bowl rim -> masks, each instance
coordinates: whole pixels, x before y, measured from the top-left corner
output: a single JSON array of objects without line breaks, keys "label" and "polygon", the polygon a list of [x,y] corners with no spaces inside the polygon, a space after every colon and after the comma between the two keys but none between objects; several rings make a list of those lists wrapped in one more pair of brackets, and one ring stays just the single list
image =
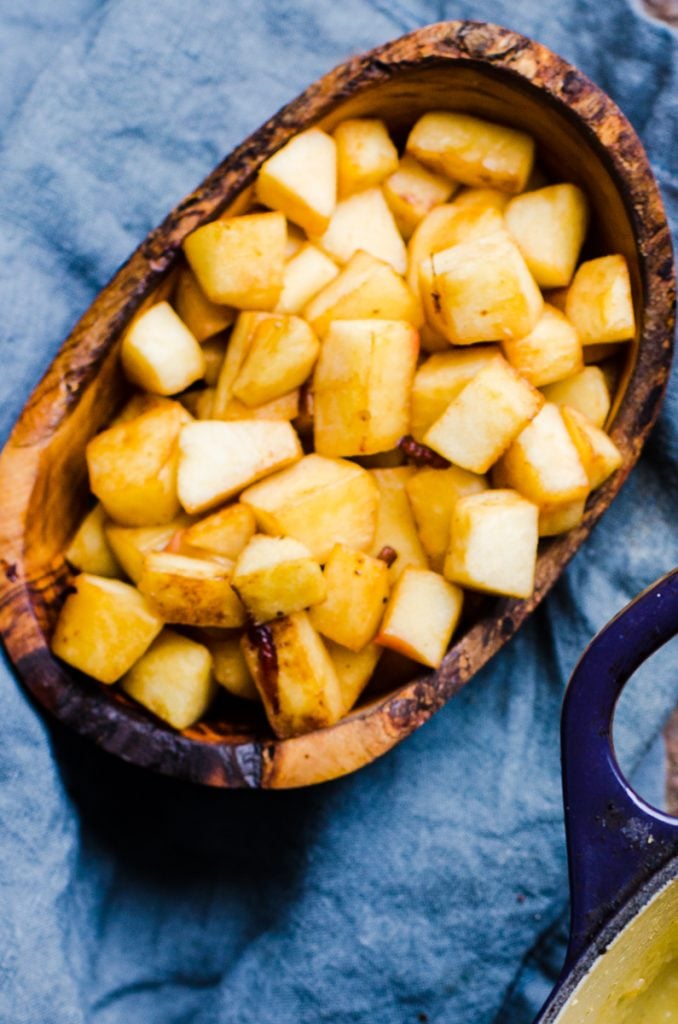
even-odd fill
[{"label": "bowl rim", "polygon": [[[446,21],[423,27],[344,62],[313,83],[237,147],[145,239],[96,298],[67,338],[22,412],[0,458],[0,481],[15,498],[0,520],[1,574],[0,628],[8,653],[29,692],[52,714],[111,753],[140,766],[183,779],[224,788],[289,788],[325,781],[349,773],[379,757],[432,717],[512,636],[546,594],[621,487],[659,413],[671,365],[675,295],[671,239],[658,187],[639,138],[614,102],[576,68],[536,41],[499,26],[477,21]],[[550,542],[548,563],[540,558],[534,595],[527,600],[499,599],[496,613],[477,622],[450,648],[439,671],[422,675],[349,714],[333,726],[291,739],[216,740],[198,729],[181,735],[130,704],[111,700],[105,689],[62,665],[52,655],[32,601],[35,594],[56,596],[63,587],[63,566],[51,566],[36,580],[26,570],[24,536],[27,512],[40,469],[40,455],[85,392],[131,315],[168,273],[187,233],[217,214],[250,184],[260,164],[303,126],[314,123],[356,93],[412,70],[441,66],[474,66],[517,79],[578,124],[617,182],[634,231],[644,296],[641,338],[644,377],[634,368],[613,426],[617,429],[623,416],[629,448],[624,466],[593,496],[582,525]]]}]

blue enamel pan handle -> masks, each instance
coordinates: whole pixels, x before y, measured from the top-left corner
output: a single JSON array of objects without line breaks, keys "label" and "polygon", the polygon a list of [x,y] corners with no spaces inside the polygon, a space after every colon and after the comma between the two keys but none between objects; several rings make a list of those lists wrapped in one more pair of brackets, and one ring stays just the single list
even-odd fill
[{"label": "blue enamel pan handle", "polygon": [[637,668],[659,648],[678,633],[678,570],[673,571],[646,590],[620,613],[595,637],[578,663],[569,684],[563,706],[562,733],[563,780],[571,896],[571,923],[570,942],[564,972],[570,968],[602,927],[637,888],[667,860],[678,852],[678,821],[647,804],[628,785],[616,760],[612,739],[612,723],[615,706],[625,684]]}]

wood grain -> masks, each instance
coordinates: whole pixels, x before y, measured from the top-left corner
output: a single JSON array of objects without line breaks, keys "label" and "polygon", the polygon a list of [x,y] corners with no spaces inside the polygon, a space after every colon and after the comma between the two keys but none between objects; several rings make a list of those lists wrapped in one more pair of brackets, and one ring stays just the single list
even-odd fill
[{"label": "wood grain", "polygon": [[[0,459],[0,483],[5,500],[0,516],[1,563],[0,627],[9,653],[28,689],[53,714],[112,753],[157,771],[215,786],[290,787],[323,781],[352,771],[381,755],[430,718],[507,642],[546,594],[625,481],[659,411],[671,360],[675,295],[670,237],[657,186],[638,137],[616,106],[582,74],[534,41],[495,26],[470,21],[432,25],[347,62],[319,80],[242,144],[144,240],[76,326],[28,402]],[[70,671],[49,654],[49,637],[69,579],[62,552],[86,505],[84,445],[125,400],[125,385],[118,368],[117,351],[120,334],[144,302],[153,301],[180,258],[181,242],[192,229],[225,211],[241,212],[251,200],[251,184],[261,163],[296,132],[314,123],[330,128],[344,117],[372,113],[384,117],[397,138],[418,114],[433,107],[466,110],[529,130],[536,137],[540,163],[555,177],[583,184],[595,210],[590,253],[622,252],[629,262],[639,327],[637,342],[628,346],[610,432],[623,453],[623,468],[591,497],[582,526],[542,545],[534,595],[527,601],[492,599],[468,601],[474,612],[438,671],[413,680],[381,673],[353,713],[333,727],[290,740],[275,740],[260,714],[224,700],[204,723],[181,734],[168,728],[118,693]]]}]

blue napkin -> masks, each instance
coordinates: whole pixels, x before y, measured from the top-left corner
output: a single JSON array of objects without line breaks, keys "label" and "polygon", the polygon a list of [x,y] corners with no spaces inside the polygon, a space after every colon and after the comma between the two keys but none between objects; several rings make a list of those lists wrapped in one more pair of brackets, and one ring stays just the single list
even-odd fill
[{"label": "blue napkin", "polygon": [[[0,1020],[13,1024],[416,1024],[527,1024],[548,990],[562,954],[567,887],[560,789],[558,718],[563,686],[581,650],[599,627],[641,589],[678,562],[678,395],[674,386],[640,464],[617,501],[542,608],[503,653],[423,729],[382,760],[351,777],[307,791],[269,794],[204,791],[143,773],[105,755],[37,713],[5,662],[0,671],[3,708],[0,761]],[[676,36],[622,0],[447,3],[419,0],[164,1],[136,0],[34,0],[30,7],[0,4],[0,115],[2,123],[0,270],[0,430],[5,437],[27,396],[77,317],[147,231],[246,134],[316,77],[350,55],[443,16],[496,21],[537,38],[583,69],[619,102],[646,143],[674,225],[678,224]],[[656,659],[625,701],[615,730],[626,768],[639,764],[678,697],[678,685],[667,654]]]}]

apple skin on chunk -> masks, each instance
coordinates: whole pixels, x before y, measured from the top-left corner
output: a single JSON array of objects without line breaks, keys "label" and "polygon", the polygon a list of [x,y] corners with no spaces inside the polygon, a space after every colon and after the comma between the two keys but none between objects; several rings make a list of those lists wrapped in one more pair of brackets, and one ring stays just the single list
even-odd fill
[{"label": "apple skin on chunk", "polygon": [[463,603],[463,591],[437,573],[429,570],[407,567],[402,574],[387,605],[381,629],[376,639],[377,643],[395,650],[416,661],[435,669],[439,667],[460,617]]},{"label": "apple skin on chunk", "polygon": [[212,420],[189,423],[181,432],[179,443],[178,493],[182,506],[190,513],[201,512],[223,502],[254,481],[300,459],[303,453],[298,437],[289,423],[283,421],[247,420],[225,422]]},{"label": "apple skin on chunk", "polygon": [[235,628],[245,624],[245,610],[231,584],[232,568],[210,560],[194,558],[163,551],[146,554],[138,587],[166,622],[187,625]]},{"label": "apple skin on chunk", "polygon": [[410,392],[418,354],[418,336],[416,330],[405,321],[372,320],[347,320],[332,322],[323,342],[314,377],[314,430],[315,448],[320,454],[332,456],[364,455],[392,449],[409,428],[410,408]]},{"label": "apple skin on chunk", "polygon": [[322,635],[355,652],[362,650],[374,637],[378,629],[389,593],[388,568],[384,561],[342,545],[336,545],[328,558],[324,571],[324,578],[327,592],[325,600],[317,604],[310,612],[311,623]]},{"label": "apple skin on chunk", "polygon": [[566,314],[576,329],[583,345],[610,343],[630,340],[635,336],[636,328],[629,272],[625,258],[619,254],[601,257],[582,263],[576,271],[566,297]]},{"label": "apple skin on chunk", "polygon": [[380,188],[374,187],[339,201],[325,233],[312,239],[325,253],[341,264],[347,263],[357,251],[362,250],[390,264],[397,273],[404,274],[407,267],[407,256],[404,242]]},{"label": "apple skin on chunk", "polygon": [[162,629],[163,621],[155,609],[136,588],[120,581],[83,573],[74,579],[74,592],[68,596],[61,610],[51,642],[52,651],[66,663],[105,684],[111,684],[120,679],[143,654]]},{"label": "apple skin on chunk", "polygon": [[295,136],[263,164],[259,172],[256,184],[257,197],[263,205],[282,212],[290,220],[299,225],[309,234],[319,234],[325,230],[336,205],[337,191],[337,169],[336,146],[333,138],[318,128],[312,128]]},{"label": "apple skin on chunk", "polygon": [[242,640],[243,653],[264,705],[270,724],[277,736],[284,738],[298,735],[334,724],[344,713],[345,707],[339,682],[331,658],[305,612],[298,612],[290,616],[247,631]]},{"label": "apple skin on chunk", "polygon": [[166,396],[176,394],[204,376],[205,370],[205,358],[199,343],[168,302],[159,302],[135,319],[123,337],[120,356],[123,369],[129,381],[146,391]]},{"label": "apple skin on chunk", "polygon": [[299,541],[289,537],[273,537],[262,535],[255,535],[240,555],[234,569],[232,583],[255,624],[264,623],[305,609],[322,601],[326,597],[327,588],[319,564],[313,559],[309,550]]}]

